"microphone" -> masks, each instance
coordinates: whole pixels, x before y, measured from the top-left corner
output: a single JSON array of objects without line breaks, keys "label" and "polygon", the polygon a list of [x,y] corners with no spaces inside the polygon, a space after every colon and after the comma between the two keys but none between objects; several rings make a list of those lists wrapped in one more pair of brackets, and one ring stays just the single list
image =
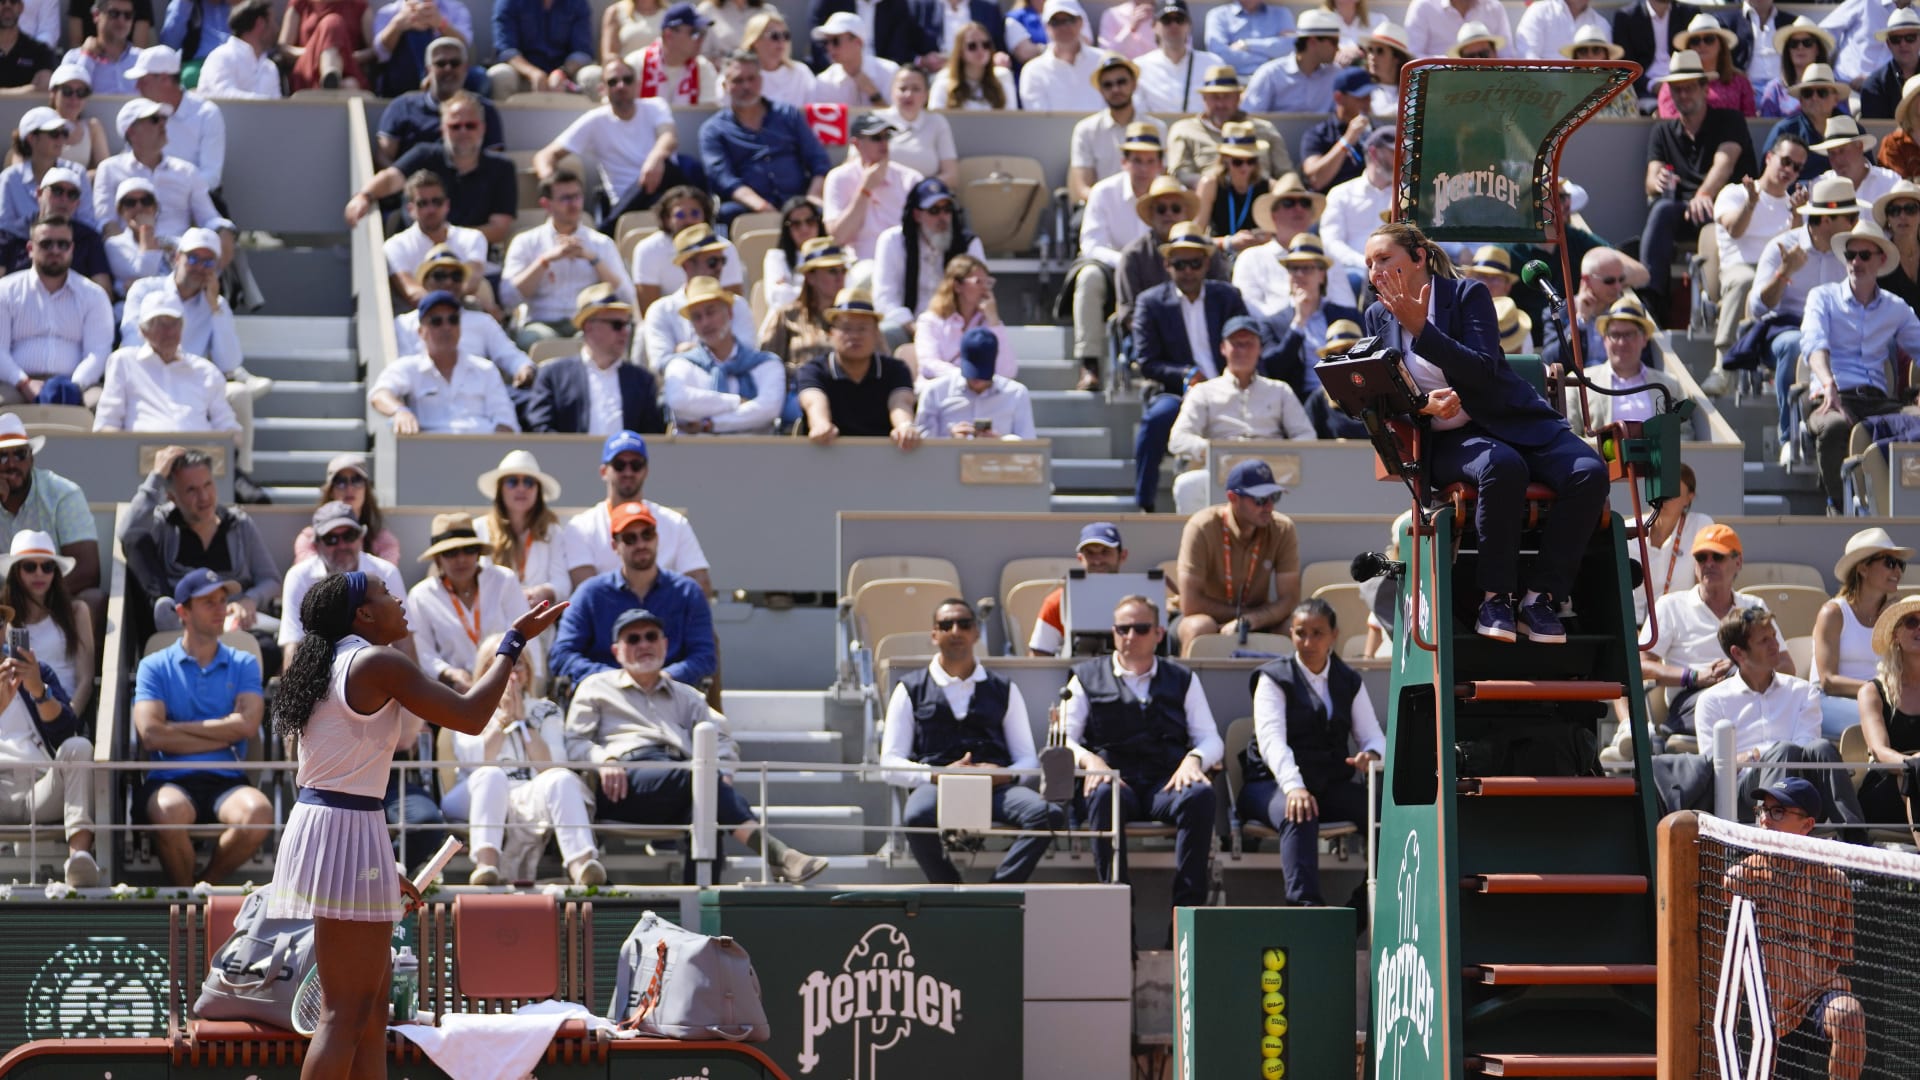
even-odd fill
[{"label": "microphone", "polygon": [[[1049,726],[1048,746],[1037,754],[1042,773],[1039,792],[1046,802],[1061,804],[1072,800],[1074,793],[1074,755],[1063,743],[1064,736],[1060,733],[1058,723]],[[1063,686],[1059,694],[1059,701],[1062,706],[1073,696],[1070,688]]]},{"label": "microphone", "polygon": [[1350,565],[1350,576],[1357,582],[1365,582],[1383,576],[1396,580],[1400,578],[1405,570],[1405,563],[1387,558],[1383,553],[1373,552],[1361,552],[1354,557]]},{"label": "microphone", "polygon": [[1536,259],[1529,261],[1522,266],[1520,276],[1525,283],[1541,290],[1556,308],[1564,306],[1566,302],[1552,283],[1550,277],[1550,269],[1544,261]]}]

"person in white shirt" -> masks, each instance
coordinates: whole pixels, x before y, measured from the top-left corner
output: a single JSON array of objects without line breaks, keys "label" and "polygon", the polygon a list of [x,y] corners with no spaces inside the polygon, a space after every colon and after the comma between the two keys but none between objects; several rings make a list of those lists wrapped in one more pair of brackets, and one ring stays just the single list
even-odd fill
[{"label": "person in white shirt", "polygon": [[1111,310],[1123,250],[1151,231],[1154,206],[1179,204],[1179,220],[1190,220],[1197,211],[1198,199],[1172,178],[1164,175],[1164,135],[1159,126],[1142,121],[1127,125],[1119,171],[1092,184],[1081,220],[1080,243],[1081,263],[1072,280],[1073,354],[1081,368],[1076,390],[1100,390],[1100,365],[1109,350],[1107,318]]},{"label": "person in white shirt", "polygon": [[895,129],[889,148],[890,159],[929,178],[951,185],[958,183],[958,153],[950,123],[944,115],[929,108],[929,86],[925,73],[916,68],[908,67],[897,71],[890,85],[890,107],[878,111]]},{"label": "person in white shirt", "polygon": [[[1369,111],[1374,117],[1388,119],[1398,117],[1400,98],[1400,71],[1408,63],[1422,55],[1441,56],[1457,35],[1457,26],[1445,34],[1441,44],[1433,53],[1417,54],[1409,42],[1407,29],[1392,21],[1379,23],[1361,41],[1365,56],[1365,68],[1374,85],[1370,94]],[[1503,12],[1501,27],[1506,26]],[[1437,0],[1444,5],[1450,0]]]},{"label": "person in white shirt", "polygon": [[[482,638],[505,632],[530,607],[512,570],[482,562],[486,550],[468,513],[452,512],[433,516],[429,546],[417,560],[430,565],[430,573],[407,593],[406,612],[421,671],[462,694],[472,686]],[[537,637],[527,644],[525,656],[536,672],[544,671],[545,650]]]},{"label": "person in white shirt", "polygon": [[718,73],[712,61],[700,52],[707,22],[698,15],[693,5],[684,2],[671,5],[661,17],[659,36],[645,47],[626,55],[626,60],[636,68],[639,78],[639,97],[660,98],[672,107],[695,107],[718,104],[721,96]]},{"label": "person in white shirt", "polygon": [[1478,22],[1503,41],[1512,39],[1511,27],[1504,7],[1496,0],[1411,0],[1406,9],[1405,22],[1407,42],[1415,59],[1447,56],[1465,23]]},{"label": "person in white shirt", "polygon": [[571,320],[580,291],[598,282],[612,286],[624,299],[635,299],[633,287],[613,240],[584,223],[585,187],[580,177],[569,170],[559,170],[540,182],[540,205],[548,214],[547,222],[514,236],[502,262],[502,301],[509,306],[525,303],[526,311],[515,341],[524,349],[538,341],[575,334]]},{"label": "person in white shirt", "polygon": [[1106,107],[1076,121],[1072,132],[1069,157],[1068,188],[1074,204],[1087,203],[1095,184],[1119,172],[1124,154],[1123,144],[1131,139],[1130,130],[1137,124],[1151,124],[1155,130],[1155,140],[1164,150],[1166,126],[1136,106],[1138,70],[1131,60],[1117,54],[1108,54],[1100,62],[1092,77]]},{"label": "person in white shirt", "polygon": [[[1734,591],[1733,584],[1744,562],[1740,538],[1731,527],[1718,523],[1697,531],[1691,549],[1697,581],[1692,589],[1668,593],[1657,600],[1654,611],[1660,633],[1652,649],[1642,653],[1642,675],[1667,689],[1668,707],[1667,730],[1690,735],[1698,729],[1693,718],[1700,693],[1733,675],[1733,664],[1719,648],[1717,634],[1722,618],[1749,610],[1766,611],[1764,602],[1753,594]],[[1795,674],[1791,653],[1782,652],[1776,670],[1786,674]],[[1711,730],[1699,728],[1701,745],[1706,745]],[[1820,723],[1816,704],[1815,728]]]},{"label": "person in white shirt", "polygon": [[1225,369],[1221,375],[1192,385],[1184,395],[1169,436],[1168,451],[1188,466],[1174,480],[1175,512],[1189,517],[1208,505],[1207,488],[1208,443],[1215,441],[1258,439],[1306,440],[1315,438],[1315,430],[1301,401],[1287,383],[1257,375],[1262,344],[1258,320],[1249,316],[1237,316],[1226,321],[1220,350]]},{"label": "person in white shirt", "polygon": [[29,235],[31,267],[0,279],[0,404],[32,403],[82,404],[82,391],[99,383],[113,343],[112,302],[103,288],[71,270],[73,229],[66,218],[44,217],[33,224]]},{"label": "person in white shirt", "polygon": [[451,292],[430,292],[419,306],[424,353],[402,357],[388,364],[370,387],[370,406],[391,420],[396,435],[456,433],[513,432],[520,430],[514,410],[495,366],[475,356],[460,352],[462,306]]},{"label": "person in white shirt", "polygon": [[1191,47],[1192,23],[1186,0],[1158,0],[1154,34],[1159,47],[1136,58],[1140,87],[1138,105],[1148,112],[1188,114],[1199,107],[1199,87],[1209,70],[1226,63],[1218,54]]},{"label": "person in white shirt", "polygon": [[603,65],[607,103],[581,115],[533,158],[534,173],[544,180],[554,175],[569,152],[592,160],[599,170],[605,209],[598,216],[598,226],[603,233],[612,231],[622,213],[653,207],[657,196],[686,182],[675,158],[680,144],[668,103],[659,97],[639,98],[637,71],[624,60],[615,58]]},{"label": "person in white shirt", "polygon": [[1723,186],[1714,200],[1714,236],[1719,258],[1719,319],[1714,340],[1717,352],[1716,366],[1724,362],[1727,351],[1734,345],[1739,327],[1744,322],[1757,266],[1769,240],[1796,227],[1795,209],[1806,201],[1807,194],[1798,184],[1809,150],[1794,133],[1782,133],[1767,153],[1760,178],[1748,178]]},{"label": "person in white shirt", "polygon": [[823,24],[812,29],[811,36],[824,44],[831,65],[816,77],[811,104],[840,104],[856,108],[883,108],[887,103],[887,93],[899,68],[898,64],[873,54],[867,47],[867,34],[860,18],[851,12],[834,12]]},{"label": "person in white shirt", "polygon": [[[1642,358],[1650,340],[1657,336],[1659,328],[1636,297],[1624,297],[1595,320],[1595,327],[1604,342],[1605,354],[1601,361],[1588,366],[1583,374],[1599,390],[1640,391],[1621,395],[1587,392],[1583,397],[1580,387],[1574,384],[1566,388],[1564,413],[1576,432],[1597,432],[1614,421],[1643,421],[1686,396],[1674,379],[1665,373],[1645,366]],[[1667,392],[1663,398],[1654,387],[1664,387]]]},{"label": "person in white shirt", "polygon": [[929,107],[936,110],[969,111],[987,111],[1017,108],[1018,97],[1011,70],[995,59],[996,54],[986,26],[963,23],[946,66],[934,74],[928,93]]},{"label": "person in white shirt", "polygon": [[270,56],[275,42],[271,3],[266,0],[248,0],[233,7],[228,18],[229,37],[209,53],[202,64],[196,90],[202,96],[214,99],[241,99],[274,100],[283,96],[279,69]]},{"label": "person in white shirt", "polygon": [[1082,41],[1087,23],[1086,13],[1077,0],[1047,0],[1041,12],[1050,38],[1046,50],[1025,64],[1019,75],[1021,107],[1027,111],[1064,112],[1083,115],[1101,108],[1102,103],[1098,80],[1100,69],[1109,54]]},{"label": "person in white shirt", "polygon": [[[88,71],[93,92],[100,94],[134,94],[133,80],[127,74],[142,50],[131,42],[137,9],[127,0],[93,0],[89,5],[94,25],[94,33],[71,46],[61,58],[61,66],[73,65]],[[76,18],[73,26],[82,25]],[[68,38],[78,37],[77,31]]]},{"label": "person in white shirt", "polygon": [[116,126],[126,144],[126,149],[100,163],[95,175],[95,220],[113,221],[110,199],[124,180],[139,175],[154,183],[158,202],[157,228],[162,236],[181,236],[192,226],[216,231],[222,239],[221,267],[232,261],[235,225],[220,214],[211,199],[209,184],[196,165],[166,152],[170,107],[147,98],[134,98],[121,107],[116,116]]},{"label": "person in white shirt", "polygon": [[390,279],[407,308],[416,305],[428,291],[414,271],[425,262],[431,249],[449,247],[468,267],[469,275],[458,292],[461,296],[473,295],[489,313],[499,314],[499,308],[484,275],[489,268],[488,257],[489,242],[485,234],[476,229],[449,223],[449,196],[439,175],[423,168],[405,179],[404,207],[413,224],[386,239],[383,246]]},{"label": "person in white shirt", "polygon": [[1514,32],[1514,52],[1519,58],[1553,60],[1564,55],[1563,50],[1572,45],[1579,31],[1590,29],[1596,41],[1610,43],[1612,27],[1608,18],[1592,7],[1591,0],[1538,0],[1526,7]]},{"label": "person in white shirt", "polygon": [[[94,750],[70,704],[68,688],[60,686],[51,666],[30,653],[0,661],[10,680],[0,711],[0,774],[0,821],[10,826],[37,824],[47,828],[47,857],[51,857],[54,827],[62,827],[69,851],[64,864],[64,881],[75,888],[100,885],[100,869],[91,851],[94,834],[94,774],[84,769],[94,759]],[[11,609],[1,608],[10,624],[16,614]]]},{"label": "person in white shirt", "polygon": [[686,515],[642,497],[649,466],[646,442],[640,434],[627,429],[610,434],[603,447],[599,474],[605,484],[606,498],[572,517],[566,526],[575,538],[575,556],[585,560],[574,569],[588,568],[589,575],[613,572],[621,567],[619,554],[608,541],[612,507],[642,500],[656,521],[658,537],[657,565],[693,579],[709,596],[713,592],[706,558]]},{"label": "person in white shirt", "polygon": [[[678,239],[696,226],[711,225],[714,209],[712,197],[696,186],[682,185],[664,192],[654,207],[661,227],[635,245],[632,252],[630,268],[639,310],[644,313],[663,295],[683,288],[688,277],[682,265],[686,261],[677,247]],[[722,285],[744,296],[746,292],[744,269],[735,246],[723,239],[721,243],[725,258],[716,276]]]},{"label": "person in white shirt", "polygon": [[495,468],[478,476],[477,488],[490,505],[486,514],[476,520],[476,534],[488,549],[485,562],[512,570],[530,606],[567,600],[577,585],[591,575],[575,569],[574,540],[550,507],[560,501],[563,489],[558,479],[543,471],[535,455],[523,448],[509,451]]},{"label": "person in white shirt", "polygon": [[1301,13],[1289,54],[1265,62],[1251,75],[1243,104],[1251,112],[1291,112],[1322,113],[1332,111],[1334,80],[1341,68],[1336,63],[1341,34],[1340,18],[1330,10],[1313,10]]},{"label": "person in white shirt", "polygon": [[[675,353],[693,346],[697,339],[691,323],[679,313],[688,291],[684,285],[652,303],[646,310],[643,329],[644,360],[656,372],[663,373],[668,362]],[[738,260],[729,244],[715,235],[710,226],[697,225],[684,230],[675,237],[675,264],[689,281],[696,278],[721,279],[728,259]],[[735,291],[728,290],[732,297],[732,328],[736,339],[750,347],[757,347],[758,341],[750,303]]]},{"label": "person in white shirt", "polygon": [[[992,776],[992,822],[1035,833],[1064,825],[1064,813],[1052,807],[1020,777],[998,772],[997,768],[1031,769],[1039,767],[1032,729],[1022,692],[1006,678],[986,671],[973,655],[980,638],[980,620],[970,603],[951,599],[933,609],[931,639],[937,654],[924,671],[911,671],[894,687],[888,702],[881,760],[889,784],[909,790],[902,820],[909,828],[933,830],[938,824],[939,774]],[[1016,839],[991,876],[994,884],[1018,884],[1029,879],[1052,841],[1048,835],[1030,835]],[[930,883],[959,884],[963,880],[935,831],[909,833],[908,846]]]},{"label": "person in white shirt", "polygon": [[130,72],[140,96],[169,108],[166,146],[170,156],[184,160],[195,167],[211,192],[221,189],[226,150],[226,129],[223,115],[217,106],[183,88],[180,77],[181,58],[179,53],[164,44],[144,48]]},{"label": "person in white shirt", "polygon": [[1862,131],[1856,118],[1841,113],[1828,120],[1824,140],[1808,147],[1811,153],[1827,155],[1830,175],[1843,177],[1852,182],[1858,201],[1864,204],[1877,202],[1901,179],[1900,175],[1885,167],[1871,162],[1867,156],[1876,144],[1876,137]]},{"label": "person in white shirt", "polygon": [[[105,240],[114,294],[123,298],[138,279],[166,275],[172,244],[158,234],[155,224],[157,217],[157,200],[152,182],[142,177],[133,177],[122,182],[116,194],[115,206],[121,229]],[[116,308],[116,319],[122,312]]]},{"label": "person in white shirt", "polygon": [[[1778,672],[1779,658],[1784,652],[1773,615],[1764,610],[1732,612],[1718,624],[1716,641],[1732,666],[1732,676],[1699,693],[1694,716],[1704,746],[1719,720],[1728,720],[1734,724],[1736,761],[1776,763],[1789,766],[1802,763],[1838,764],[1842,760],[1836,746],[1821,735],[1821,710],[1819,689],[1803,678]],[[1852,823],[1864,821],[1851,777],[1843,770],[1749,769],[1738,774],[1742,805],[1752,805],[1752,791],[1790,775],[1800,775],[1820,790],[1827,812],[1824,818]]]},{"label": "person in white shirt", "polygon": [[315,547],[314,554],[294,564],[283,578],[282,616],[277,634],[283,657],[283,670],[291,664],[299,643],[307,634],[301,616],[302,603],[312,587],[332,574],[359,571],[382,581],[394,597],[406,595],[401,573],[395,565],[364,550],[366,527],[358,521],[350,504],[336,500],[323,503],[315,509],[311,521]]},{"label": "person in white shirt", "polygon": [[920,391],[915,426],[928,438],[1034,439],[1036,435],[1029,392],[1024,385],[1006,376],[996,374],[1000,349],[999,337],[990,329],[975,327],[962,336],[957,370],[927,383]]},{"label": "person in white shirt", "polygon": [[[1267,243],[1244,249],[1233,262],[1232,281],[1253,314],[1271,318],[1292,306],[1292,278],[1283,260],[1290,255],[1294,241],[1320,220],[1327,202],[1326,197],[1305,187],[1297,173],[1288,173],[1271,182],[1266,193],[1255,200],[1251,213],[1257,228],[1273,236]],[[1335,305],[1358,309],[1348,274],[1328,274],[1326,300]]]},{"label": "person in white shirt", "polygon": [[690,281],[678,312],[696,334],[695,346],[672,355],[663,371],[665,401],[678,434],[770,434],[786,402],[785,368],[781,359],[737,339],[731,325],[733,305],[739,298],[710,277]]},{"label": "person in white shirt", "polygon": [[1326,207],[1321,218],[1321,236],[1328,256],[1334,260],[1336,272],[1344,271],[1356,294],[1362,291],[1366,262],[1360,248],[1380,224],[1390,202],[1395,133],[1389,126],[1371,131],[1364,142],[1366,163],[1361,176],[1335,186],[1328,193]]},{"label": "person in white shirt", "polygon": [[[908,209],[900,223],[887,229],[878,236],[873,271],[875,305],[883,314],[881,329],[890,352],[912,339],[916,319],[925,312],[952,261],[964,255],[985,263],[982,241],[967,229],[951,189],[938,178],[929,177],[918,182],[909,192]],[[910,244],[915,258],[906,256]]]},{"label": "person in white shirt", "polygon": [[636,330],[636,311],[603,283],[582,291],[574,318],[581,346],[577,354],[540,365],[524,413],[531,431],[606,436],[624,428],[656,433],[665,431],[667,424],[659,402],[659,383],[647,365],[628,360]]},{"label": "person in white shirt", "polygon": [[890,140],[896,128],[882,116],[871,113],[855,119],[850,128],[852,153],[825,176],[823,194],[827,231],[837,244],[852,250],[860,260],[873,260],[879,234],[901,221],[910,190],[923,178],[919,172],[890,160]]},{"label": "person in white shirt", "polygon": [[[480,356],[492,362],[515,389],[531,386],[536,376],[536,368],[527,354],[516,346],[497,319],[483,311],[462,304],[460,349],[463,353]],[[427,291],[443,290],[462,297],[471,268],[451,247],[440,246],[431,249],[410,277]],[[405,356],[425,351],[420,336],[421,313],[416,309],[406,311],[395,318],[396,355]]]},{"label": "person in white shirt", "polygon": [[778,9],[767,7],[750,19],[743,34],[742,47],[753,53],[761,66],[763,95],[766,99],[799,108],[811,103],[816,85],[816,76],[808,66],[792,57],[792,31]]},{"label": "person in white shirt", "polygon": [[140,306],[139,324],[146,343],[120,348],[109,357],[103,391],[98,403],[93,431],[204,432],[225,434],[236,441],[241,429],[225,396],[226,379],[206,359],[183,352],[180,345],[185,312],[178,299],[160,291],[149,295]]}]

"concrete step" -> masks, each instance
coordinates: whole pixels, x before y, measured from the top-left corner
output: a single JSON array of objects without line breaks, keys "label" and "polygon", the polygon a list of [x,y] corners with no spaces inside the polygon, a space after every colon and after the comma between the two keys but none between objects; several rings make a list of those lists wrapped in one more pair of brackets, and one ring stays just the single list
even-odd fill
[{"label": "concrete step", "polygon": [[1053,494],[1049,500],[1049,510],[1055,513],[1079,515],[1102,515],[1136,513],[1139,509],[1131,495],[1107,494]]},{"label": "concrete step", "polygon": [[[869,821],[890,821],[891,786],[882,782],[857,780],[852,773],[808,772],[769,773],[767,802],[772,805],[858,805],[865,811]],[[749,765],[737,769],[732,785],[749,803],[757,806],[760,801],[760,777]]]},{"label": "concrete step", "polygon": [[255,418],[255,450],[302,450],[339,452],[346,451],[364,452],[369,444],[365,422],[359,418],[347,419],[311,417],[265,416]]},{"label": "concrete step", "polygon": [[282,349],[257,352],[243,352],[246,367],[249,372],[278,380],[306,380],[350,385],[361,378],[360,363],[352,351],[342,347],[335,349],[317,350],[310,353],[298,353]]},{"label": "concrete step", "polygon": [[1106,428],[1092,427],[1036,427],[1038,437],[1052,440],[1052,453],[1056,460],[1061,457],[1076,458],[1105,456],[1110,450],[1111,434]]},{"label": "concrete step", "polygon": [[812,763],[844,763],[842,736],[838,731],[735,731],[734,735],[742,762],[764,761]]},{"label": "concrete step", "polygon": [[251,359],[254,354],[294,357],[316,352],[351,349],[353,342],[353,319],[348,316],[302,316],[242,315],[235,318],[235,326],[243,353]]},{"label": "concrete step", "polygon": [[1056,456],[1052,462],[1053,485],[1056,491],[1110,493],[1131,491],[1134,483],[1134,465],[1131,460],[1114,458],[1063,458]]},{"label": "concrete step", "polygon": [[1750,516],[1777,516],[1791,513],[1790,502],[1784,495],[1763,495],[1748,493],[1743,496],[1743,514]]},{"label": "concrete step", "polygon": [[318,494],[318,486],[278,485],[266,485],[263,489],[273,504],[292,506],[311,506],[317,504]]},{"label": "concrete step", "polygon": [[363,383],[356,381],[319,381],[303,379],[277,380],[271,393],[256,403],[256,416],[334,418],[363,417],[365,413],[366,390]]},{"label": "concrete step", "polygon": [[1749,493],[1766,494],[1781,494],[1801,492],[1816,492],[1820,490],[1819,477],[1811,467],[1798,466],[1792,469],[1782,469],[1776,462],[1749,461],[1744,462],[1744,490]]},{"label": "concrete step", "polygon": [[823,691],[731,690],[724,691],[724,708],[729,726],[737,738],[749,732],[820,732],[829,729],[829,710],[835,708]]},{"label": "concrete step", "polygon": [[1079,376],[1080,368],[1061,357],[1041,358],[1031,358],[1025,354],[1020,354],[1020,366],[1017,379],[1031,390],[1068,391],[1073,389]]},{"label": "concrete step", "polygon": [[1071,390],[1036,390],[1031,393],[1036,426],[1098,427],[1123,433],[1130,442],[1134,425],[1139,421],[1141,406],[1136,402],[1108,403],[1103,395]]},{"label": "concrete step", "polygon": [[1026,382],[1029,365],[1040,366],[1060,363],[1071,350],[1071,331],[1069,327],[1047,324],[1032,324],[1007,326],[1008,345],[1021,360],[1021,381]]},{"label": "concrete step", "polygon": [[[860,855],[875,852],[884,840],[884,828],[870,833],[858,828],[846,828],[868,824],[863,808],[855,805],[774,805],[767,808],[767,823],[782,842],[811,854],[828,855]],[[881,818],[878,824],[884,826],[887,819]]]},{"label": "concrete step", "polygon": [[256,482],[269,487],[277,485],[317,485],[324,472],[326,464],[339,451],[302,449],[258,451],[254,455],[255,465],[253,476]]}]

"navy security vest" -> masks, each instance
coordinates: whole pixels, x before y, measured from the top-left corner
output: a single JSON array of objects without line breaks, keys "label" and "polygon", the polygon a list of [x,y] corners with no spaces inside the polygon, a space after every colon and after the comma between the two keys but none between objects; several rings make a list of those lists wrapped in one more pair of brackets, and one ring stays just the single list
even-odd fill
[{"label": "navy security vest", "polygon": [[1193,749],[1186,723],[1185,699],[1194,676],[1190,670],[1162,658],[1148,686],[1147,700],[1141,701],[1114,673],[1110,655],[1078,662],[1072,670],[1088,700],[1089,714],[1080,743],[1099,754],[1111,767],[1122,773],[1128,785],[1138,787],[1149,782],[1155,790],[1177,769],[1182,759]]},{"label": "navy security vest", "polygon": [[[1352,778],[1355,769],[1346,762],[1352,726],[1352,704],[1364,687],[1360,675],[1338,657],[1330,655],[1327,679],[1333,705],[1332,714],[1306,681],[1305,672],[1293,657],[1277,659],[1257,669],[1250,681],[1250,689],[1257,691],[1261,678],[1271,679],[1286,699],[1286,738],[1309,792],[1317,792]],[[1274,779],[1274,774],[1263,758],[1256,737],[1242,753],[1243,784]]]},{"label": "navy security vest", "polygon": [[975,684],[965,717],[956,718],[943,689],[934,683],[928,668],[919,668],[900,680],[908,695],[914,715],[914,739],[911,754],[916,763],[944,767],[970,753],[974,763],[1010,766],[1013,760],[1005,739],[1004,725],[1011,689],[1007,680],[991,673]]}]

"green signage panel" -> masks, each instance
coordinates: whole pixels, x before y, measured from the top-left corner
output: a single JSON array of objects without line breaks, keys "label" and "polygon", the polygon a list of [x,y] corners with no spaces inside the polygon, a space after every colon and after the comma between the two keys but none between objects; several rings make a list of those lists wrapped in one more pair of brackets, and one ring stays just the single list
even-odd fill
[{"label": "green signage panel", "polygon": [[1175,1056],[1179,1080],[1316,1078],[1352,1075],[1355,1032],[1362,1026],[1356,1014],[1355,960],[1356,914],[1349,908],[1182,908],[1175,910]]}]

